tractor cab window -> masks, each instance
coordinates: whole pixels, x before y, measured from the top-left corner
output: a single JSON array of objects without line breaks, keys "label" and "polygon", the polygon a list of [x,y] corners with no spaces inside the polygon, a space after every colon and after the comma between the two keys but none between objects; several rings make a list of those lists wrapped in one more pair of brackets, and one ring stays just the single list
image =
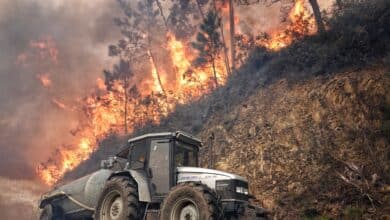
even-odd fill
[{"label": "tractor cab window", "polygon": [[196,167],[198,165],[197,156],[197,149],[193,146],[189,145],[185,143],[176,141],[175,146],[175,158],[174,156],[175,163],[175,167],[179,167],[186,166]]},{"label": "tractor cab window", "polygon": [[149,167],[152,171],[152,175],[151,184],[154,191],[157,196],[162,196],[169,192],[171,184],[170,158],[170,149],[171,149],[169,140],[165,139],[159,140],[151,140],[150,159],[149,163]]},{"label": "tractor cab window", "polygon": [[132,169],[143,169],[145,166],[147,152],[147,148],[145,146],[144,141],[141,141],[133,143],[132,144],[130,147],[130,153],[129,157],[130,167]]},{"label": "tractor cab window", "polygon": [[123,149],[118,153],[116,155],[118,158],[127,159],[129,154],[129,147],[127,147]]}]

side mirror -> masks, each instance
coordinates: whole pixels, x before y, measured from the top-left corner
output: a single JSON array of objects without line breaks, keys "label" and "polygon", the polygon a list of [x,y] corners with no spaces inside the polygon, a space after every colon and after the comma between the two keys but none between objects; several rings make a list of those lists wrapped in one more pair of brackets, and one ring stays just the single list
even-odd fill
[{"label": "side mirror", "polygon": [[112,168],[115,162],[116,162],[116,157],[114,156],[109,157],[107,160],[102,160],[100,166],[103,169],[108,169]]}]

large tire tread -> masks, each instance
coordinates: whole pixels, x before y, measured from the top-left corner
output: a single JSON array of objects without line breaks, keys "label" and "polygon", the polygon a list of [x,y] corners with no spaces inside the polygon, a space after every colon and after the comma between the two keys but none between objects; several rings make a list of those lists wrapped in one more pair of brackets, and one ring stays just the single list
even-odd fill
[{"label": "large tire tread", "polygon": [[223,219],[223,210],[222,212],[219,199],[216,193],[207,186],[203,184],[194,182],[190,182],[179,184],[171,189],[169,193],[164,200],[161,206],[161,211],[160,220],[167,220],[167,215],[169,211],[172,201],[176,199],[174,197],[177,191],[181,191],[185,188],[191,188],[197,192],[197,194],[201,196],[205,201],[207,205],[207,209],[208,211],[204,220],[219,220]]},{"label": "large tire tread", "polygon": [[104,195],[108,192],[114,187],[115,187],[119,186],[122,190],[125,203],[126,203],[127,209],[125,209],[126,213],[125,214],[125,218],[131,220],[136,220],[140,219],[140,214],[141,216],[142,212],[140,212],[140,206],[138,194],[138,190],[136,182],[130,177],[124,176],[116,176],[107,181],[105,188],[103,189],[101,198],[99,199],[98,206],[96,210],[95,217],[96,220],[99,220],[99,214],[102,207],[101,208],[102,203],[104,200]]}]

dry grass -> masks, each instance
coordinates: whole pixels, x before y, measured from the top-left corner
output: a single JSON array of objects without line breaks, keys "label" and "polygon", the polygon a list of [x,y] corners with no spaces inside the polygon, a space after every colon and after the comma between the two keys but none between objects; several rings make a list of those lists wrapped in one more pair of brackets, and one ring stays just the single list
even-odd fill
[{"label": "dry grass", "polygon": [[[201,133],[202,138],[206,139],[211,134],[215,135],[213,145],[217,153],[216,168],[244,175],[250,180],[252,192],[259,198],[266,207],[272,209],[277,219],[296,218],[302,215],[307,208],[312,208],[325,215],[336,218],[341,217],[347,206],[357,206],[365,216],[380,217],[384,212],[386,198],[381,190],[389,186],[389,140],[380,132],[383,116],[382,107],[386,102],[385,97],[390,87],[389,78],[385,76],[386,71],[382,66],[366,70],[346,72],[329,77],[320,77],[290,86],[283,80],[257,92],[243,103],[225,114],[212,116]],[[341,178],[338,174],[345,173],[348,164],[353,164],[365,170],[348,176],[361,175],[356,178],[370,182],[366,187],[362,181],[358,182],[362,188],[352,185]],[[205,150],[204,163],[208,161],[208,155]],[[224,126],[231,122],[232,126]],[[236,120],[230,122],[230,117]]]}]

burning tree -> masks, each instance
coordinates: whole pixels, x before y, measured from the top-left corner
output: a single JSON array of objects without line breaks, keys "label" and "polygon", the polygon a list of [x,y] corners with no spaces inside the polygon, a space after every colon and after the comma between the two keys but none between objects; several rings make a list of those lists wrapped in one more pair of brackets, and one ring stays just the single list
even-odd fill
[{"label": "burning tree", "polygon": [[325,32],[325,27],[322,18],[321,13],[318,2],[317,0],[309,0],[310,3],[312,7],[314,16],[317,24],[318,31],[322,33]]},{"label": "burning tree", "polygon": [[[125,93],[124,94],[124,130],[126,134],[127,132],[127,113],[128,97],[129,83],[130,79],[133,75],[133,73],[130,66],[130,62],[125,60],[121,59],[118,64],[114,65],[113,70],[111,71],[106,70],[104,71],[105,77],[105,82],[107,89],[113,92]],[[116,86],[115,83],[118,79],[122,81],[122,86],[120,87]]]},{"label": "burning tree", "polygon": [[180,39],[184,39],[189,37],[193,35],[196,31],[197,27],[194,21],[198,21],[203,18],[202,5],[198,0],[196,2],[185,0],[172,0],[172,4],[167,21],[170,26],[172,31],[173,31],[174,35]]},{"label": "burning tree", "polygon": [[194,61],[194,64],[197,66],[207,65],[207,64],[211,63],[214,77],[215,85],[217,88],[218,84],[218,79],[216,69],[216,61],[222,48],[222,44],[218,30],[221,24],[221,19],[218,15],[214,10],[210,10],[207,15],[200,27],[200,31],[197,35],[196,40],[197,41],[192,43],[193,46],[199,53],[197,57]]},{"label": "burning tree", "polygon": [[[207,7],[221,14],[221,9],[220,5],[224,5],[226,4],[225,0],[212,1],[206,0],[197,0],[193,1],[183,0],[173,0],[173,4],[169,18],[170,23],[172,24],[175,35],[181,38],[189,38],[196,34],[197,28],[197,23],[201,22],[206,19],[206,14],[202,11]],[[221,38],[223,53],[223,61],[225,65],[226,71],[229,75],[231,71],[228,54],[228,48],[227,50],[224,34],[224,28],[220,20],[219,30]],[[215,6],[219,4],[219,7]]]},{"label": "burning tree", "polygon": [[[146,57],[142,33],[135,29],[131,28],[130,24],[128,19],[124,18],[114,18],[115,23],[121,30],[123,38],[119,40],[117,44],[109,46],[109,56],[119,57],[119,64],[115,64],[112,71],[106,70],[104,71],[105,79],[105,84],[108,91],[124,94],[124,130],[126,134],[128,130],[127,122],[128,122],[128,97],[130,86],[130,80],[134,75],[134,70],[133,68],[134,64]],[[119,80],[121,82],[119,86],[116,84]]]},{"label": "burning tree", "polygon": [[[325,32],[325,26],[322,17],[320,8],[317,0],[308,0],[312,8],[314,16],[318,30],[321,33]],[[238,0],[239,4],[246,5],[261,3],[266,3],[269,5],[279,2],[283,1],[281,0],[252,0],[254,1],[248,0]],[[292,0],[290,1],[295,1],[295,4],[303,4],[302,0]],[[340,5],[341,0],[336,0],[337,4]]]},{"label": "burning tree", "polygon": [[160,12],[158,8],[156,10],[155,6],[156,0],[138,1],[136,8],[131,2],[124,0],[117,0],[124,11],[125,17],[115,19],[121,28],[122,35],[129,40],[132,39],[128,36],[136,32],[138,42],[137,46],[143,50],[138,50],[137,53],[150,58],[155,73],[158,80],[158,83],[162,93],[166,96],[165,90],[163,86],[160,73],[156,61],[156,57],[153,51],[152,38],[153,34],[154,34],[152,30],[158,30],[160,26],[158,18]]}]

